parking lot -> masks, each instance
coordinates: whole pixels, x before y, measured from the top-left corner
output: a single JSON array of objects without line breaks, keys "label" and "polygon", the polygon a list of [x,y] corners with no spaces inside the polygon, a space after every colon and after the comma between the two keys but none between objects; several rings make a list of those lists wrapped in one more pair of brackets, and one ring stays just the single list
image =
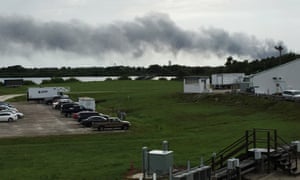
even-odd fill
[{"label": "parking lot", "polygon": [[24,114],[24,118],[20,119],[15,122],[0,122],[0,137],[35,136],[51,135],[74,134],[82,134],[93,133],[98,132],[88,128],[83,128],[78,122],[71,118],[66,118],[61,115],[59,111],[53,109],[49,106],[43,104],[39,104],[32,102],[22,102],[18,103],[10,103],[13,105],[21,112]]}]

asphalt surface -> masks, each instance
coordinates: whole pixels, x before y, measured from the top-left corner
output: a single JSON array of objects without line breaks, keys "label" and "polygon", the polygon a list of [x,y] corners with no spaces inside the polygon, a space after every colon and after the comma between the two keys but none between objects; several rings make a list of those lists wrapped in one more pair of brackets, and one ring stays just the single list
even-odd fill
[{"label": "asphalt surface", "polygon": [[21,112],[24,114],[24,118],[18,120],[14,122],[0,122],[0,138],[7,137],[16,137],[37,136],[52,135],[75,134],[82,134],[95,133],[95,130],[89,128],[85,128],[80,125],[77,121],[71,118],[66,118],[60,114],[60,111],[52,109],[52,107],[44,104],[40,104],[33,102],[20,102],[18,103],[10,103],[13,105]]}]

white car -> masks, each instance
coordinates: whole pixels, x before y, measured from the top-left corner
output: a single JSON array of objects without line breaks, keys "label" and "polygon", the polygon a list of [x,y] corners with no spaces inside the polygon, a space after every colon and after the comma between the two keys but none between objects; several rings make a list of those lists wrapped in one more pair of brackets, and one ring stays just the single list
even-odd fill
[{"label": "white car", "polygon": [[300,99],[300,90],[284,90],[282,94],[282,95],[286,100],[299,101]]},{"label": "white car", "polygon": [[0,111],[1,112],[7,112],[12,113],[17,115],[18,119],[22,119],[24,116],[24,114],[18,111],[10,110],[4,110]]},{"label": "white car", "polygon": [[24,114],[20,112],[15,112],[18,118],[18,119],[22,119],[24,116]]},{"label": "white car", "polygon": [[17,109],[11,106],[4,105],[0,105],[0,110],[8,110],[19,111]]},{"label": "white car", "polygon": [[5,121],[9,122],[16,121],[18,118],[17,114],[13,113],[14,112],[4,111],[0,111],[0,121]]}]

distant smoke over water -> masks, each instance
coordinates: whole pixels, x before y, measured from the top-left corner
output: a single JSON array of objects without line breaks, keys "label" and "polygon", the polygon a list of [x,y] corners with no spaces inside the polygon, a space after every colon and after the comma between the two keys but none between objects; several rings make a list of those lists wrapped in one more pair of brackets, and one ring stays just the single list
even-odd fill
[{"label": "distant smoke over water", "polygon": [[[232,56],[261,58],[277,54],[273,47],[279,43],[274,40],[260,40],[255,37],[242,33],[230,33],[222,29],[214,28],[202,28],[198,31],[188,31],[176,25],[166,14],[149,14],[143,17],[136,18],[133,22],[117,22],[107,25],[96,26],[91,26],[78,21],[62,22],[40,22],[31,18],[24,18],[17,16],[0,16],[0,55],[11,56],[20,56],[29,57],[37,52],[57,52],[57,51],[75,54],[80,56],[99,57],[110,53],[125,54],[137,59],[144,56],[149,51],[162,54],[170,52],[176,56],[179,52],[196,55],[200,54],[205,55],[216,55],[220,57],[231,55]],[[280,44],[287,50],[283,43]]]}]

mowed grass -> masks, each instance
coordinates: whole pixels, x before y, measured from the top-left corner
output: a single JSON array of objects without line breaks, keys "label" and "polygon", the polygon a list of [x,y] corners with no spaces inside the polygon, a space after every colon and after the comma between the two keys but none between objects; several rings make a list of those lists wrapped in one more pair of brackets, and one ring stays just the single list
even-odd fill
[{"label": "mowed grass", "polygon": [[[174,162],[176,166],[184,166],[189,159],[193,165],[197,165],[201,156],[208,158],[213,152],[217,152],[243,135],[245,130],[256,128],[273,128],[278,130],[278,134],[288,141],[300,138],[300,133],[299,119],[300,115],[298,103],[276,101],[263,98],[238,95],[211,95],[207,96],[182,94],[182,82],[174,81],[107,81],[99,82],[60,84],[53,84],[48,86],[71,86],[70,96],[74,99],[84,96],[96,98],[98,111],[115,117],[118,110],[125,111],[127,115],[127,120],[133,124],[128,132],[108,132],[85,135],[77,135],[13,138],[6,138],[0,139],[0,167],[1,179],[120,179],[124,178],[132,166],[136,169],[141,169],[141,155],[142,147],[146,146],[150,149],[161,149],[163,140],[168,140],[170,144],[170,149],[174,151]],[[1,87],[0,92],[4,94],[15,93],[25,93],[26,87],[9,89]],[[24,100],[24,96],[16,100]]]}]

